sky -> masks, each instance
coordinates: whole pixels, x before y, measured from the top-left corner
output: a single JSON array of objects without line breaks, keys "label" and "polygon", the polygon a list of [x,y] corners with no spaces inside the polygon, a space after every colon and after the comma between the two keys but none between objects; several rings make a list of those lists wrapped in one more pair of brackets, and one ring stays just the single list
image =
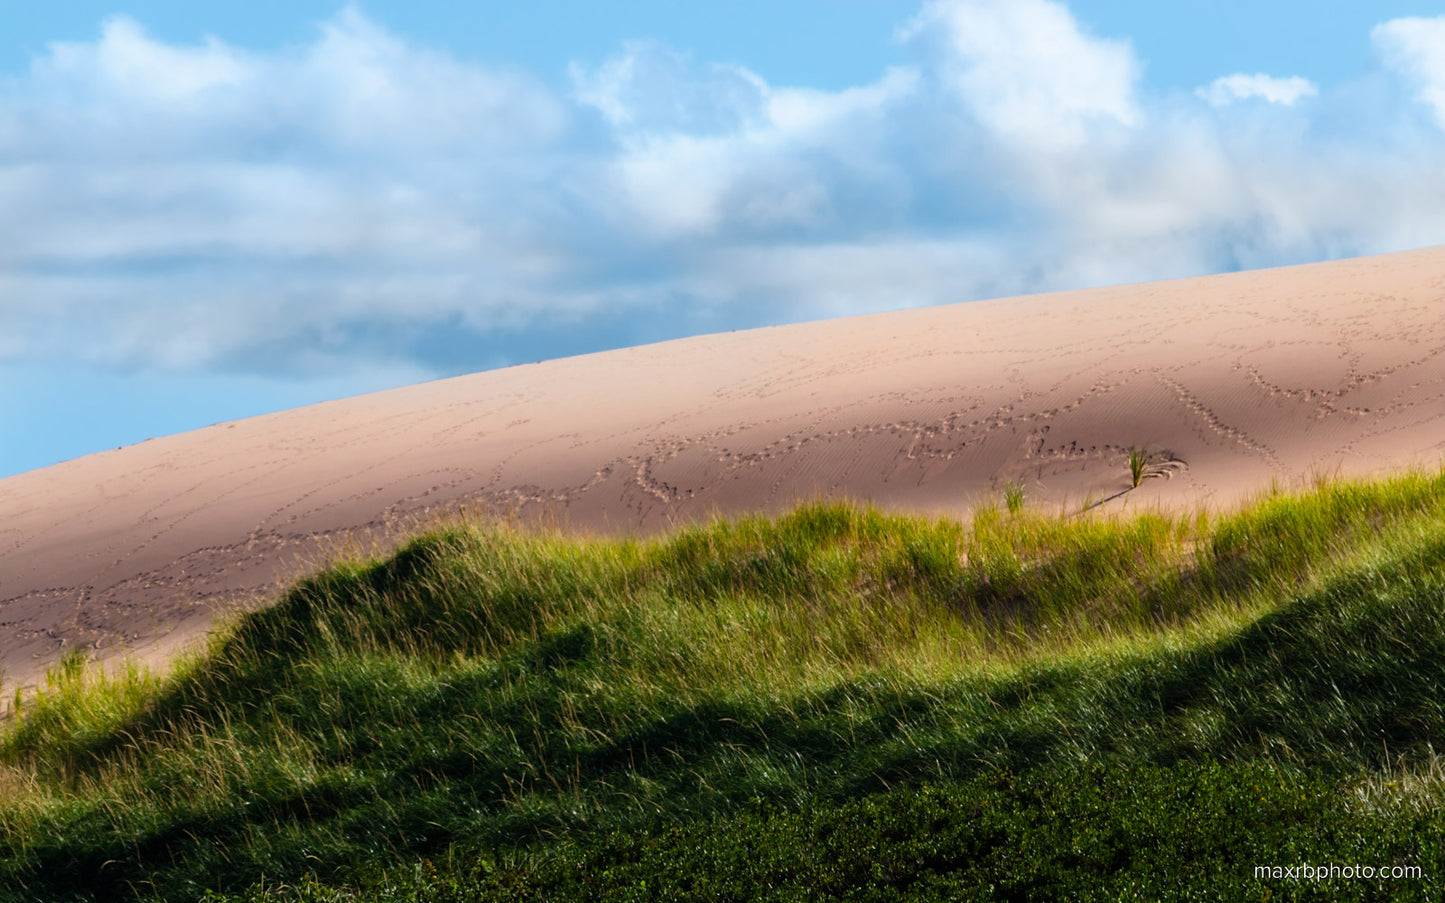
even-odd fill
[{"label": "sky", "polygon": [[500,3],[132,0],[72,0],[7,14],[0,35],[0,477],[211,423],[462,373],[709,332],[985,298],[1294,264],[1445,243],[1445,12],[1438,3],[1326,0],[1179,3],[1133,0],[732,0]]}]

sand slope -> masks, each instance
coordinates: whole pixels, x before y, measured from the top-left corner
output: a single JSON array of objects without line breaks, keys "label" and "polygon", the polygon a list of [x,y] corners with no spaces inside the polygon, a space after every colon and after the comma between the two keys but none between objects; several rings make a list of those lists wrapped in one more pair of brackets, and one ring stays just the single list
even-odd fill
[{"label": "sand slope", "polygon": [[[7,685],[33,676],[68,645],[158,651],[205,628],[215,611],[250,603],[317,559],[325,542],[359,528],[385,540],[420,515],[458,506],[553,516],[579,528],[648,529],[713,512],[780,507],[814,494],[846,494],[896,508],[958,512],[1016,479],[1036,503],[1054,507],[1231,504],[1277,478],[1289,483],[1320,473],[1362,474],[1413,464],[1436,466],[1445,454],[1445,247],[1391,255],[1222,276],[939,307],[695,338],[471,375],[216,426],[83,458],[0,481],[0,657]],[[1157,461],[1141,488],[1130,492],[1126,456],[1130,445],[1146,446]]]}]

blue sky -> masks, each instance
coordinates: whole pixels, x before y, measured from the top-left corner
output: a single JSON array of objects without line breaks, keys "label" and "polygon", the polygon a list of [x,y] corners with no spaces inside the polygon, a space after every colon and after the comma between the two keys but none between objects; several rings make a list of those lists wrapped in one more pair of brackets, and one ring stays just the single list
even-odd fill
[{"label": "blue sky", "polygon": [[1166,4],[1136,0],[839,0],[486,4],[267,2],[74,2],[9,15],[0,38],[0,476],[210,423],[426,379],[703,332],[1013,294],[1210,273],[1445,243],[1445,18],[1438,4],[1312,0]]}]

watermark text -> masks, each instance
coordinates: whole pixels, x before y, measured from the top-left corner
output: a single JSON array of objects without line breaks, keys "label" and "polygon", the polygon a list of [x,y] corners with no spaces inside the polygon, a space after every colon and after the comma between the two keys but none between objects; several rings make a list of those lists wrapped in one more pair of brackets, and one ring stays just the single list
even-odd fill
[{"label": "watermark text", "polygon": [[1271,866],[1255,865],[1254,876],[1260,878],[1303,880],[1356,879],[1372,880],[1423,879],[1422,869],[1418,866],[1393,865],[1386,866],[1326,864],[1322,865],[1301,864],[1293,866]]}]

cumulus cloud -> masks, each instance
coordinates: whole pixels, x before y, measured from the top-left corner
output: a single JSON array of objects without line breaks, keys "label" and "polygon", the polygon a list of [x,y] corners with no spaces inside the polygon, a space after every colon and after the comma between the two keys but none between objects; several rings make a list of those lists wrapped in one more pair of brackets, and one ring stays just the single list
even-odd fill
[{"label": "cumulus cloud", "polygon": [[890,69],[874,84],[833,92],[772,86],[757,74],[735,66],[690,67],[684,56],[653,44],[634,44],[592,71],[575,65],[571,72],[578,101],[599,111],[614,128],[615,149],[598,170],[601,187],[622,204],[613,211],[654,240],[666,242],[751,233],[752,237],[838,225],[837,188],[864,183],[883,166],[874,137],[888,131],[883,119],[916,88],[916,72]]},{"label": "cumulus cloud", "polygon": [[907,62],[845,91],[773,84],[766,75],[654,43],[628,43],[607,59],[577,62],[565,93],[522,71],[467,62],[406,40],[350,9],[323,23],[310,43],[276,52],[238,49],[217,38],[182,46],[156,40],[132,19],[107,20],[95,41],[54,45],[24,73],[0,83],[0,359],[79,359],[98,365],[324,373],[365,365],[447,373],[716,329],[1041,290],[1176,276],[1403,248],[1445,240],[1445,162],[1440,125],[1445,127],[1445,19],[1399,19],[1373,34],[1383,79],[1403,87],[1395,106],[1373,94],[1263,76],[1224,75],[1193,97],[1151,93],[1128,41],[1087,32],[1064,4],[1047,0],[930,0],[895,33]]},{"label": "cumulus cloud", "polygon": [[173,47],[151,41],[137,22],[119,15],[103,23],[101,40],[95,44],[59,43],[52,45],[49,56],[36,61],[34,72],[43,90],[72,95],[72,100],[112,103],[128,103],[151,107],[192,103],[217,90],[242,84],[255,73],[246,57],[211,37],[198,47]]},{"label": "cumulus cloud", "polygon": [[921,12],[899,30],[899,38],[930,46],[937,70],[946,85],[960,96],[987,127],[1000,135],[1034,144],[1081,141],[1090,126],[1105,122],[1133,126],[1141,120],[1135,92],[1141,68],[1128,42],[1095,38],[1084,33],[1065,5],[1047,0],[930,0]]},{"label": "cumulus cloud", "polygon": [[740,66],[716,64],[695,67],[688,55],[654,42],[629,42],[623,53],[592,69],[574,61],[570,69],[579,102],[598,109],[613,127],[639,133],[678,132],[693,134],[727,132],[747,125],[755,119],[767,87],[762,78]]},{"label": "cumulus cloud", "polygon": [[1375,48],[1389,67],[1402,74],[1416,91],[1419,99],[1432,108],[1437,121],[1445,129],[1445,15],[1433,18],[1401,18],[1377,26],[1371,34]]},{"label": "cumulus cloud", "polygon": [[1316,96],[1319,90],[1307,79],[1300,77],[1279,78],[1261,74],[1248,75],[1234,74],[1216,79],[1208,85],[1195,90],[1197,95],[1214,106],[1221,107],[1243,100],[1260,99],[1270,103],[1291,106],[1302,98]]}]

